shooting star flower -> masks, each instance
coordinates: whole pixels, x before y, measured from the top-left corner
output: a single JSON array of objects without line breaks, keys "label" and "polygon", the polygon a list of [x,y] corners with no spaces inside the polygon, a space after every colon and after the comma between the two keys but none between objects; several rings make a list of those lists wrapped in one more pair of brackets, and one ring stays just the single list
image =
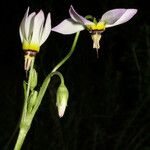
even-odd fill
[{"label": "shooting star flower", "polygon": [[22,49],[24,50],[25,54],[25,59],[24,68],[27,72],[29,70],[31,63],[36,54],[39,52],[40,48],[41,45],[45,42],[49,35],[51,31],[51,19],[50,14],[49,12],[45,21],[45,19],[43,11],[41,9],[37,14],[34,12],[33,11],[30,15],[29,12],[29,6],[23,18],[19,28],[19,31],[22,44]]},{"label": "shooting star flower", "polygon": [[93,18],[92,21],[88,20],[87,18],[80,15],[74,10],[73,6],[70,6],[69,13],[71,18],[69,18],[64,20],[59,24],[51,30],[62,34],[72,34],[83,30],[86,29],[91,33],[91,35],[93,42],[93,49],[94,47],[97,51],[98,54],[98,50],[100,47],[99,42],[101,38],[101,33],[107,28],[119,25],[124,23],[128,21],[137,13],[137,9],[128,9],[122,8],[114,9],[110,10],[103,14],[100,20],[98,21],[96,21],[96,19],[92,17]]}]

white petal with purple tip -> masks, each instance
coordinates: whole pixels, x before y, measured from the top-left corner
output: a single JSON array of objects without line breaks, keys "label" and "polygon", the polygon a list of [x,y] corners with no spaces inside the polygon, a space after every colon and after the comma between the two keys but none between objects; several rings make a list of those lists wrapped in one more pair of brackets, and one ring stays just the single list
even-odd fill
[{"label": "white petal with purple tip", "polygon": [[126,11],[126,9],[112,9],[114,10],[110,10],[103,14],[100,20],[100,21],[105,22],[108,24],[114,24]]},{"label": "white petal with purple tip", "polygon": [[72,19],[76,22],[78,22],[84,25],[85,25],[92,24],[90,25],[94,24],[94,23],[88,20],[84,17],[80,15],[74,10],[73,6],[70,6],[69,13]]},{"label": "white petal with purple tip", "polygon": [[121,18],[117,20],[114,24],[110,25],[106,25],[106,27],[110,27],[115,26],[121,24],[122,24],[128,21],[136,14],[137,10],[135,9],[127,9],[125,13],[123,14]]},{"label": "white petal with purple tip", "polygon": [[114,10],[110,10],[103,14],[102,19],[101,17],[100,22],[105,22],[106,24],[106,28],[108,27],[112,27],[126,22],[128,21],[136,14],[137,10],[138,9],[112,9]]}]

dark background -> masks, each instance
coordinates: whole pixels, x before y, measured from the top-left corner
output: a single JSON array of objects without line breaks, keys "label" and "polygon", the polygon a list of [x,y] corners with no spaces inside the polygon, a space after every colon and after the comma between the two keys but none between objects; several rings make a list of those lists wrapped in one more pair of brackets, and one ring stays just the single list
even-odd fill
[{"label": "dark background", "polygon": [[[68,10],[71,4],[79,14],[85,16],[90,14],[98,18],[105,12],[110,9],[117,8],[137,8],[138,12],[130,21],[122,25],[107,29],[102,36],[101,43],[100,56],[98,60],[96,57],[96,51],[92,49],[92,41],[87,31],[82,31],[79,38],[76,49],[72,56],[59,70],[64,75],[66,86],[68,87],[70,95],[67,108],[64,117],[59,119],[55,102],[55,95],[59,82],[58,78],[54,77],[49,87],[38,111],[34,119],[30,130],[23,145],[22,150],[150,150],[150,132],[149,128],[150,124],[150,107],[149,103],[150,99],[150,26],[149,19],[150,13],[148,5],[148,1],[144,0],[94,0],[90,1],[76,0],[25,0],[15,1],[5,0],[0,6],[1,15],[0,28],[0,123],[0,150],[5,150],[7,144],[19,120],[23,103],[23,93],[22,82],[25,78],[23,67],[24,59],[18,29],[21,21],[28,6],[30,6],[30,12],[37,11],[43,9],[45,16],[50,10],[53,27],[59,23],[64,19],[69,17]],[[64,36],[57,33],[51,32],[49,38],[42,46],[40,52],[36,58],[36,66],[39,76],[39,87],[45,77],[60,60],[66,55],[70,48],[75,35],[70,35]],[[12,150],[16,142],[17,132],[9,144],[7,150]]]}]

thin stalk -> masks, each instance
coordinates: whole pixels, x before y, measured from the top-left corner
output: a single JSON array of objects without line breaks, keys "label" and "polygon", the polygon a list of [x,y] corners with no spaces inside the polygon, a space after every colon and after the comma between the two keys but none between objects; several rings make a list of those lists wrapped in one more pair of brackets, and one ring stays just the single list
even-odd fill
[{"label": "thin stalk", "polygon": [[35,57],[33,57],[33,60],[32,60],[30,69],[29,74],[28,82],[26,91],[24,104],[23,109],[21,121],[22,123],[22,119],[23,121],[27,113],[27,102],[29,97],[30,89],[31,78],[31,74],[33,70],[34,65]]},{"label": "thin stalk", "polygon": [[79,36],[79,32],[77,32],[75,37],[70,51],[65,58],[60,61],[51,72],[45,79],[41,87],[36,101],[38,101],[37,102],[34,107],[31,113],[32,114],[27,114],[27,102],[29,97],[30,91],[31,75],[31,74],[33,70],[34,62],[35,58],[33,59],[29,73],[29,75],[27,87],[25,99],[23,110],[22,116],[20,124],[20,129],[16,144],[14,150],[20,150],[27,134],[35,114],[38,109],[38,108],[40,105],[43,97],[45,93],[50,81],[52,76],[56,74],[60,77],[61,81],[64,82],[63,76],[58,72],[55,71],[64,64],[70,57],[74,51]]},{"label": "thin stalk", "polygon": [[51,72],[51,77],[55,75],[58,75],[60,79],[62,84],[64,84],[64,80],[63,76],[60,72],[56,71],[52,73]]},{"label": "thin stalk", "polygon": [[26,136],[29,129],[30,128],[26,129],[20,129],[19,133],[16,144],[15,145],[14,150],[20,150],[24,142]]},{"label": "thin stalk", "polygon": [[57,64],[51,72],[51,73],[48,74],[43,83],[41,87],[36,101],[37,101],[37,103],[34,108],[32,112],[33,117],[34,116],[40,104],[45,93],[50,81],[52,76],[55,75],[52,73],[57,72],[55,71],[59,69],[57,68],[60,68],[70,57],[73,53],[75,49],[79,36],[79,33],[81,32],[77,32],[74,39],[71,49],[67,55]]},{"label": "thin stalk", "polygon": [[77,42],[80,32],[77,32],[74,39],[70,52],[67,54],[65,58],[62,59],[64,60],[62,60],[56,65],[52,71],[52,72],[56,72],[54,71],[58,70],[58,68],[64,64],[69,57],[70,59],[70,57],[74,51],[74,50],[76,46]]},{"label": "thin stalk", "polygon": [[23,110],[20,123],[20,129],[16,144],[15,145],[14,150],[20,150],[27,134],[29,129],[30,129],[31,120],[30,122],[30,119],[28,123],[27,120],[27,105],[30,92],[31,75],[31,74],[33,70],[35,58],[32,58],[31,66],[29,71],[29,75],[27,87],[25,95]]}]

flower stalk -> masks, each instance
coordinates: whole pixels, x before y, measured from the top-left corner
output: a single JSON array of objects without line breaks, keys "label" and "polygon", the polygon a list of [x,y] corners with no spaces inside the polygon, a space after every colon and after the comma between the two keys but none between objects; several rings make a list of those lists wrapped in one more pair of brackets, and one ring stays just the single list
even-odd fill
[{"label": "flower stalk", "polygon": [[26,136],[29,129],[27,130],[28,129],[23,130],[25,129],[20,129],[18,138],[15,146],[14,150],[20,150],[22,146]]},{"label": "flower stalk", "polygon": [[33,115],[34,115],[39,107],[39,106],[41,103],[43,97],[45,93],[50,82],[51,78],[55,73],[56,75],[56,71],[68,60],[73,53],[75,49],[79,36],[80,32],[77,32],[74,39],[71,49],[67,55],[57,64],[51,72],[51,73],[48,74],[43,83],[40,89],[39,93],[37,97],[37,102],[33,111]]},{"label": "flower stalk", "polygon": [[[93,42],[93,48],[95,48],[97,52],[98,57],[98,50],[100,47],[99,43],[101,38],[101,33],[107,28],[122,24],[130,20],[136,13],[138,9],[126,9],[122,8],[110,10],[103,14],[98,22],[95,17],[90,16],[84,17],[80,15],[74,10],[73,6],[70,6],[69,13],[71,18],[66,19],[59,24],[55,27],[51,29],[51,20],[50,13],[48,13],[46,20],[43,12],[41,9],[37,14],[33,12],[29,15],[29,6],[20,25],[19,31],[22,44],[22,48],[25,52],[25,56],[24,69],[29,80],[23,84],[24,88],[24,104],[19,126],[19,132],[17,140],[15,145],[14,150],[20,150],[23,144],[32,123],[32,121],[39,107],[47,89],[52,77],[55,75],[58,75],[61,81],[56,94],[57,101],[56,104],[58,108],[58,113],[59,117],[63,116],[66,108],[69,95],[69,91],[64,83],[64,79],[61,73],[57,71],[66,61],[70,58],[74,51],[79,37],[80,31],[84,30],[84,29],[88,30],[91,35]],[[50,34],[51,30],[63,34],[71,34],[76,33],[75,37],[70,50],[68,54],[57,64],[47,76],[43,82],[39,90],[35,90],[38,80],[37,73],[34,68],[34,64],[36,55],[40,50],[40,46],[44,43]],[[91,21],[87,19],[93,20]]]},{"label": "flower stalk", "polygon": [[31,67],[30,67],[28,80],[27,87],[23,87],[26,88],[25,93],[24,103],[22,115],[20,123],[20,127],[18,136],[17,141],[15,145],[14,150],[20,150],[27,134],[29,129],[30,129],[31,123],[33,118],[28,115],[28,109],[27,111],[28,105],[27,106],[29,98],[31,88],[30,88],[32,73],[33,75],[33,71],[35,59],[34,57],[33,60],[31,64]]},{"label": "flower stalk", "polygon": [[[31,64],[31,66],[29,72],[28,82],[26,84],[24,81],[24,88],[25,98],[22,115],[20,124],[20,128],[19,133],[16,144],[15,145],[14,150],[20,150],[24,142],[26,136],[29,130],[33,119],[39,107],[47,89],[51,79],[54,75],[58,75],[60,78],[62,84],[64,84],[64,79],[61,73],[57,72],[58,68],[60,68],[70,57],[74,51],[79,37],[79,32],[77,32],[75,37],[71,48],[69,52],[54,68],[47,76],[43,82],[43,83],[39,91],[40,92],[34,91],[33,86],[31,86],[33,74],[35,74],[34,64],[35,58],[35,56]],[[28,105],[32,104],[32,108]],[[33,96],[33,97],[30,96],[34,95]],[[35,93],[37,94],[34,94]]]},{"label": "flower stalk", "polygon": [[56,72],[54,71],[58,70],[58,68],[62,66],[67,60],[68,59],[69,59],[72,54],[73,53],[77,43],[77,41],[79,37],[80,32],[77,32],[74,39],[70,52],[68,53],[64,59],[61,59],[63,60],[59,62],[52,71],[52,72]]}]

